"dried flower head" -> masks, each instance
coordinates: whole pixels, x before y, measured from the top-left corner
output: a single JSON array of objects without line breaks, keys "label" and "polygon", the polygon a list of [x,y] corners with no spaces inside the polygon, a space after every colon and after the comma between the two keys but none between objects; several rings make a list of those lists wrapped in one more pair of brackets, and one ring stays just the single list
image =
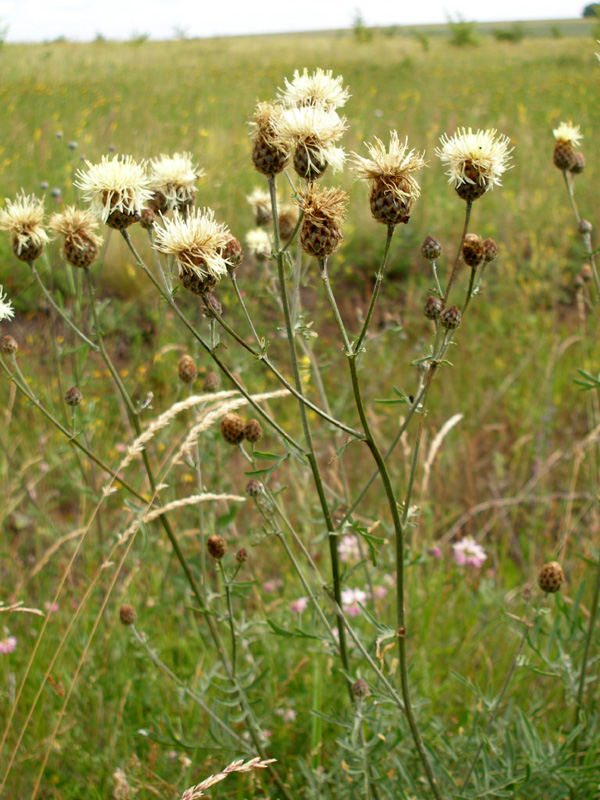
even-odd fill
[{"label": "dried flower head", "polygon": [[98,256],[99,248],[104,240],[95,233],[98,227],[97,221],[89,211],[79,209],[73,206],[65,207],[63,212],[52,215],[49,222],[50,229],[64,237],[63,252],[67,261],[75,267],[82,268],[88,267]]},{"label": "dried flower head", "polygon": [[259,261],[265,261],[271,257],[272,249],[271,241],[267,232],[262,227],[248,231],[246,235],[245,240],[248,251]]},{"label": "dried flower head", "polygon": [[253,143],[252,160],[255,167],[260,173],[267,175],[279,174],[287,165],[290,157],[290,145],[278,141],[277,130],[283,114],[283,109],[279,106],[269,102],[259,102],[256,107],[253,118],[250,122],[250,136]]},{"label": "dried flower head", "polygon": [[321,107],[328,111],[344,106],[350,97],[348,89],[343,87],[343,77],[340,75],[333,79],[332,70],[325,71],[319,67],[310,75],[305,67],[301,75],[296,69],[292,82],[285,79],[285,89],[278,92],[278,97],[286,107]]},{"label": "dried flower head", "polygon": [[218,280],[227,275],[228,263],[221,253],[227,244],[230,234],[226,225],[215,222],[213,210],[207,209],[196,209],[184,217],[176,211],[172,219],[163,218],[162,225],[155,226],[154,241],[155,248],[162,253],[175,255],[179,269],[179,275],[191,274],[201,279],[208,277]]},{"label": "dried flower head", "polygon": [[553,134],[556,141],[570,144],[573,147],[577,147],[582,139],[584,138],[580,130],[580,126],[573,125],[571,121],[567,122],[561,122],[557,128],[553,130]]},{"label": "dried flower head", "polygon": [[11,319],[14,315],[14,310],[11,303],[3,289],[3,288],[0,284],[0,321],[5,320]]},{"label": "dried flower head", "polygon": [[121,230],[139,219],[140,213],[152,197],[151,182],[145,171],[145,162],[138,163],[130,156],[115,156],[111,159],[104,155],[97,165],[86,160],[86,170],[78,170],[74,184],[78,188],[82,190],[84,199],[91,204],[92,213],[110,226]]},{"label": "dried flower head", "polygon": [[510,139],[504,135],[497,136],[497,131],[493,129],[473,133],[472,129],[459,128],[451,139],[445,134],[440,137],[441,147],[434,151],[444,164],[449,166],[449,183],[454,184],[455,189],[461,198],[472,201],[480,197],[495,185],[501,185],[500,177],[509,167],[510,154],[514,148],[509,149]]},{"label": "dried flower head", "polygon": [[408,222],[415,200],[420,196],[420,187],[412,173],[423,168],[425,164],[424,157],[414,150],[409,150],[407,138],[402,144],[395,130],[390,132],[390,145],[387,151],[382,141],[375,137],[375,144],[366,144],[371,158],[365,158],[353,153],[353,169],[358,179],[369,183],[371,187],[370,205],[373,217],[384,224],[396,224],[400,222]]},{"label": "dried flower head", "polygon": [[192,154],[186,153],[175,153],[172,157],[162,154],[156,159],[152,159],[150,163],[150,172],[149,176],[151,188],[160,195],[160,205],[165,204],[159,211],[166,209],[170,210],[181,209],[193,203],[195,196],[195,181],[204,176],[205,172],[193,163]]},{"label": "dried flower head", "polygon": [[6,209],[0,209],[0,230],[9,231],[12,235],[12,243],[13,251],[19,259],[31,263],[41,255],[44,245],[48,243],[49,239],[42,225],[44,214],[43,200],[40,200],[33,195],[29,196],[22,191],[16,197],[14,202],[6,198]]},{"label": "dried flower head", "polygon": [[329,112],[319,107],[287,108],[276,127],[277,141],[283,147],[294,149],[294,168],[301,177],[312,179],[322,174],[329,165],[335,173],[344,167],[345,155],[343,149],[334,145],[339,140],[348,126],[346,120],[333,111]]},{"label": "dried flower head", "polygon": [[246,197],[247,201],[252,207],[256,220],[256,224],[260,226],[269,225],[272,221],[272,214],[270,194],[257,186],[251,194]]},{"label": "dried flower head", "polygon": [[300,241],[302,248],[306,253],[320,257],[328,256],[339,248],[342,238],[342,232],[341,225],[346,215],[346,207],[348,200],[348,194],[343,189],[332,187],[320,190],[315,183],[309,183],[305,191],[298,193],[298,203],[305,212],[300,230]]}]

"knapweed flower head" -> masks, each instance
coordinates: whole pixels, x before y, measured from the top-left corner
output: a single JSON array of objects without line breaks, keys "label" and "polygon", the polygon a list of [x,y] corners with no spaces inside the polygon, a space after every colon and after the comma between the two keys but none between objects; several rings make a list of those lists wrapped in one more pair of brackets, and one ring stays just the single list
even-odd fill
[{"label": "knapweed flower head", "polygon": [[466,566],[481,567],[488,557],[482,546],[478,544],[471,536],[468,536],[453,545],[453,552],[456,563],[461,566]]},{"label": "knapweed flower head", "polygon": [[370,204],[373,216],[382,223],[395,225],[399,222],[407,223],[415,201],[420,195],[420,187],[413,173],[423,168],[425,164],[424,156],[409,148],[407,139],[401,144],[398,134],[395,130],[390,132],[390,143],[388,149],[376,136],[373,144],[366,143],[370,158],[364,158],[353,152],[353,169],[358,179],[367,182],[371,188]]},{"label": "knapweed flower head", "polygon": [[12,239],[12,247],[15,254],[20,260],[31,262],[40,256],[44,246],[49,240],[48,236],[42,225],[44,218],[44,210],[43,201],[32,195],[25,195],[23,190],[14,200],[6,199],[6,207],[0,210],[0,229],[10,232]]},{"label": "knapweed flower head", "polygon": [[11,303],[3,289],[3,288],[0,284],[0,321],[5,320],[11,319],[14,315],[14,310]]},{"label": "knapweed flower head", "polygon": [[172,219],[163,218],[162,224],[155,227],[154,246],[161,253],[174,255],[177,261],[180,276],[191,273],[202,279],[209,277],[218,280],[227,275],[228,262],[224,259],[222,253],[228,242],[231,235],[226,225],[215,221],[212,209],[196,209],[185,217],[176,211]]},{"label": "knapweed flower head", "polygon": [[251,140],[253,144],[252,159],[254,166],[262,175],[275,175],[287,167],[291,153],[289,145],[278,140],[277,129],[283,115],[283,110],[281,106],[270,102],[258,102],[253,117],[249,124]]},{"label": "knapweed flower head", "polygon": [[245,239],[247,250],[259,261],[266,261],[271,257],[272,249],[271,241],[267,232],[262,228],[257,228],[247,232]]},{"label": "knapweed flower head", "polygon": [[141,212],[153,196],[150,179],[146,173],[146,162],[137,162],[130,156],[115,156],[111,159],[104,155],[100,163],[94,164],[86,160],[86,170],[78,170],[74,184],[78,188],[82,190],[84,199],[90,203],[92,213],[110,226],[122,230],[138,219]]},{"label": "knapweed flower head", "polygon": [[478,130],[475,134],[471,129],[459,128],[453,138],[444,134],[440,137],[441,147],[435,150],[436,155],[440,158],[443,164],[448,166],[449,183],[453,184],[456,191],[462,199],[473,201],[495,186],[501,184],[501,176],[509,167],[510,155],[514,148],[509,148],[510,138],[504,135],[497,135],[496,129]]},{"label": "knapweed flower head", "polygon": [[297,204],[305,211],[300,230],[300,243],[304,252],[321,258],[329,255],[339,248],[342,238],[342,223],[346,215],[346,208],[348,201],[348,194],[344,190],[334,187],[321,189],[314,183],[309,183],[305,191],[298,191]]},{"label": "knapweed flower head", "polygon": [[553,135],[556,141],[557,142],[568,143],[573,147],[577,147],[582,139],[584,138],[580,130],[580,126],[574,124],[570,121],[568,122],[561,122],[557,128],[553,130]]},{"label": "knapweed flower head", "polygon": [[335,111],[327,111],[320,107],[312,107],[292,108],[285,110],[276,126],[277,141],[280,145],[294,150],[294,168],[301,177],[312,179],[320,176],[329,165],[335,173],[343,168],[345,159],[344,150],[334,144],[342,137],[348,126],[345,118],[340,117]]},{"label": "knapweed flower head", "polygon": [[332,70],[326,71],[318,67],[311,75],[305,67],[302,74],[296,69],[292,82],[285,78],[285,90],[278,90],[278,97],[286,107],[320,107],[328,111],[344,106],[350,97],[348,89],[343,87],[343,78],[340,74],[334,79]]},{"label": "knapweed flower head", "polygon": [[195,197],[196,181],[206,173],[195,164],[190,153],[184,152],[169,156],[162,154],[156,159],[152,159],[150,163],[149,177],[155,196],[151,202],[157,211],[181,209],[192,204]]},{"label": "knapweed flower head", "polygon": [[63,212],[53,214],[49,222],[49,226],[52,231],[64,237],[63,246],[63,252],[66,260],[75,267],[84,268],[89,266],[97,257],[103,239],[95,233],[99,224],[89,210],[81,210],[74,206],[65,207]]},{"label": "knapweed flower head", "polygon": [[[259,187],[256,187],[251,194],[247,195],[246,199],[252,208],[256,219],[256,224],[260,226],[267,225],[272,222],[272,216],[271,199],[270,194]],[[279,204],[279,196],[277,200]]]},{"label": "knapweed flower head", "polygon": [[16,637],[12,636],[8,636],[7,638],[0,640],[0,654],[6,655],[11,653],[15,650],[17,645],[17,641]]}]

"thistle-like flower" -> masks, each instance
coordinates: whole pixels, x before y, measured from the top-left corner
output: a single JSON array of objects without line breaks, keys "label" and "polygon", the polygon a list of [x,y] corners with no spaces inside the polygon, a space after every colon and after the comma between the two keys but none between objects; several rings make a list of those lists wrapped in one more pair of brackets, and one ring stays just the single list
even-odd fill
[{"label": "thistle-like flower", "polygon": [[256,107],[253,118],[250,122],[250,136],[253,143],[252,158],[254,166],[262,175],[276,175],[285,169],[289,161],[290,155],[290,146],[277,140],[276,130],[283,114],[283,109],[279,106],[269,102],[259,102]]},{"label": "thistle-like flower", "polygon": [[184,217],[176,211],[173,219],[163,218],[161,226],[155,226],[154,246],[161,253],[175,255],[178,265],[180,278],[184,287],[196,294],[204,294],[215,286],[217,281],[227,275],[229,261],[222,256],[231,236],[226,224],[216,223],[212,209],[196,209]]},{"label": "thistle-like flower", "polygon": [[195,181],[204,176],[205,172],[194,164],[190,153],[176,153],[172,156],[162,155],[158,158],[150,161],[150,176],[151,186],[154,191],[154,196],[149,205],[157,212],[177,209],[181,211],[192,206],[195,199]]},{"label": "thistle-like flower", "polygon": [[573,148],[578,146],[583,137],[578,126],[574,126],[572,122],[561,122],[553,132],[555,140],[555,146],[553,154],[553,160],[556,167],[562,170],[576,171],[578,158],[582,154],[576,154]]},{"label": "thistle-like flower", "polygon": [[331,70],[325,71],[319,68],[310,75],[305,67],[302,74],[296,69],[292,82],[285,79],[285,89],[278,90],[278,97],[286,107],[320,107],[327,111],[332,111],[345,105],[350,96],[348,89],[343,87],[343,79],[341,75],[334,78]]},{"label": "thistle-like flower", "polygon": [[440,137],[441,147],[434,151],[444,164],[449,166],[449,183],[453,184],[458,196],[468,201],[473,201],[484,194],[495,185],[501,185],[500,177],[509,168],[508,161],[514,148],[509,149],[510,139],[504,135],[497,136],[497,131],[493,129],[473,133],[472,129],[459,128],[451,139],[445,134]]},{"label": "thistle-like flower", "polygon": [[0,284],[0,321],[10,319],[14,316],[14,310],[12,306],[11,302],[7,297],[4,291],[2,286]]},{"label": "thistle-like flower", "polygon": [[253,189],[253,192],[245,198],[252,208],[256,218],[256,224],[259,226],[264,226],[272,223],[272,214],[270,194],[259,187]]},{"label": "thistle-like flower", "polygon": [[6,209],[0,209],[0,230],[5,230],[11,232],[13,252],[18,259],[30,263],[36,260],[41,255],[44,245],[48,243],[49,239],[42,225],[44,214],[43,200],[40,200],[33,195],[29,196],[22,191],[16,197],[14,202],[6,198]]},{"label": "thistle-like flower", "polygon": [[346,215],[346,207],[348,200],[348,193],[341,189],[333,187],[320,190],[314,183],[310,183],[304,192],[299,192],[298,203],[304,211],[304,215],[300,229],[300,244],[305,253],[323,258],[338,250],[342,239],[342,232],[341,225]]},{"label": "thistle-like flower", "polygon": [[262,228],[257,228],[247,232],[245,239],[246,246],[249,253],[255,257],[258,261],[263,262],[270,258],[272,251],[271,241],[267,232]]},{"label": "thistle-like flower", "polygon": [[86,161],[86,170],[78,170],[74,184],[78,188],[82,190],[84,199],[91,204],[91,212],[108,225],[122,231],[139,220],[141,212],[153,196],[150,179],[145,172],[145,162],[138,163],[130,156],[116,156],[111,159],[103,155],[101,162],[96,164]]},{"label": "thistle-like flower", "polygon": [[420,195],[420,187],[413,174],[425,165],[424,156],[409,148],[407,139],[401,144],[396,131],[391,131],[389,150],[377,137],[374,144],[366,144],[371,158],[364,158],[353,152],[354,171],[358,179],[367,182],[371,186],[370,202],[371,212],[375,219],[387,225],[394,225],[408,222],[415,202]]},{"label": "thistle-like flower", "polygon": [[343,149],[334,145],[339,140],[348,126],[346,120],[333,111],[329,112],[319,107],[290,108],[284,112],[276,127],[277,141],[283,147],[294,149],[294,168],[300,177],[313,180],[321,176],[329,165],[335,173],[343,168],[345,157]]},{"label": "thistle-like flower", "polygon": [[79,209],[73,206],[68,206],[63,212],[54,214],[49,221],[49,228],[64,237],[63,253],[67,261],[76,268],[88,268],[96,259],[103,239],[95,233],[98,227],[98,223],[90,211]]}]

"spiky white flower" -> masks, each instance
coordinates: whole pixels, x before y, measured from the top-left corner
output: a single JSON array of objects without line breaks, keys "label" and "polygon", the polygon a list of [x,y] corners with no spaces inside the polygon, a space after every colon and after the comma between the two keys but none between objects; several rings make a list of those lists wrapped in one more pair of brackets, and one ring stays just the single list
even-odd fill
[{"label": "spiky white flower", "polygon": [[82,190],[84,199],[90,203],[92,213],[106,223],[112,213],[120,212],[126,215],[135,215],[140,213],[152,197],[151,183],[146,171],[146,161],[137,162],[130,156],[117,156],[110,159],[106,156],[102,157],[101,162],[96,164],[86,161],[86,170],[78,170],[74,184],[78,188]]},{"label": "spiky white flower", "polygon": [[87,241],[91,241],[97,246],[102,245],[103,239],[94,232],[98,229],[98,223],[90,211],[81,209],[74,206],[68,206],[62,212],[53,214],[49,221],[49,228],[53,231],[61,235],[78,243],[83,244]]},{"label": "spiky white flower", "polygon": [[13,248],[18,256],[29,243],[35,247],[41,247],[49,242],[48,236],[42,225],[44,217],[44,210],[43,201],[32,195],[25,195],[23,190],[16,197],[14,201],[6,198],[6,209],[0,209],[0,230],[9,231],[13,237]]},{"label": "spiky white flower", "polygon": [[278,90],[278,97],[286,107],[298,107],[317,106],[329,111],[344,106],[350,96],[348,89],[343,87],[343,77],[340,75],[333,79],[332,70],[325,71],[319,67],[310,75],[305,67],[302,74],[296,69],[292,82],[285,78],[285,89]]},{"label": "spiky white flower", "polygon": [[[271,198],[270,193],[265,191],[261,187],[256,187],[251,194],[247,195],[246,199],[252,208],[257,220],[257,224],[262,225],[268,224],[272,219]],[[279,206],[279,197],[277,194],[277,202]]]},{"label": "spiky white flower", "polygon": [[3,289],[3,288],[0,284],[0,321],[10,319],[14,316],[14,310],[11,303]]},{"label": "spiky white flower", "polygon": [[561,122],[557,128],[553,130],[553,134],[556,141],[559,142],[567,143],[574,147],[577,147],[582,139],[584,138],[580,130],[580,126],[574,124],[570,121],[568,122]]},{"label": "spiky white flower", "polygon": [[257,228],[247,232],[245,239],[246,245],[249,252],[261,261],[267,260],[271,256],[272,250],[272,245],[268,233],[262,228]]},{"label": "spiky white flower", "polygon": [[309,163],[317,161],[317,168],[325,163],[330,166],[334,172],[341,170],[344,166],[345,156],[344,150],[334,144],[339,140],[348,127],[346,119],[340,116],[334,111],[327,111],[319,107],[287,108],[276,126],[277,141],[283,146],[302,148],[306,151]]},{"label": "spiky white flower", "polygon": [[150,163],[150,175],[151,187],[164,195],[169,209],[174,209],[194,196],[196,180],[204,176],[206,172],[193,163],[192,154],[186,153],[175,153],[172,157],[162,154],[156,159],[152,159]]},{"label": "spiky white flower", "polygon": [[201,278],[209,276],[219,279],[227,275],[228,261],[224,259],[222,253],[231,237],[228,227],[222,223],[217,223],[214,218],[214,212],[210,209],[196,209],[183,217],[176,211],[173,219],[162,218],[162,226],[156,226],[154,233],[154,246],[160,252],[174,255],[178,263],[179,275],[192,273]]},{"label": "spiky white flower", "polygon": [[276,138],[276,129],[283,114],[283,110],[280,106],[268,101],[258,102],[252,119],[249,123],[251,140],[255,142],[260,139],[265,140],[268,144],[273,145]]},{"label": "spiky white flower", "polygon": [[414,150],[408,148],[408,138],[402,144],[399,139],[397,131],[393,130],[390,134],[390,144],[387,150],[383,142],[376,137],[374,144],[366,143],[370,158],[364,158],[355,153],[352,154],[354,164],[353,169],[358,179],[373,184],[380,181],[387,190],[400,199],[411,197],[416,200],[420,195],[420,187],[412,173],[423,168],[425,164],[424,157]]},{"label": "spiky white flower", "polygon": [[510,139],[504,135],[497,136],[496,129],[478,130],[475,134],[471,129],[459,128],[454,136],[450,138],[444,133],[440,138],[442,147],[435,150],[436,154],[448,168],[449,182],[457,188],[465,184],[479,185],[486,191],[496,185],[501,185],[501,176],[509,168],[508,161],[514,148],[509,149]]}]

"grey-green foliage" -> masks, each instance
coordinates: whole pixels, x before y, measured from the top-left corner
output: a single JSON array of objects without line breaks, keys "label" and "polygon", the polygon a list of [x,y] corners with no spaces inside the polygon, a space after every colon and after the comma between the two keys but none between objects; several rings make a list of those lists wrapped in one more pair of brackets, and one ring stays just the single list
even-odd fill
[{"label": "grey-green foliage", "polygon": [[450,43],[454,46],[461,47],[478,45],[479,41],[476,32],[477,23],[473,21],[468,22],[460,17],[455,21],[448,19],[448,26],[450,33]]}]

